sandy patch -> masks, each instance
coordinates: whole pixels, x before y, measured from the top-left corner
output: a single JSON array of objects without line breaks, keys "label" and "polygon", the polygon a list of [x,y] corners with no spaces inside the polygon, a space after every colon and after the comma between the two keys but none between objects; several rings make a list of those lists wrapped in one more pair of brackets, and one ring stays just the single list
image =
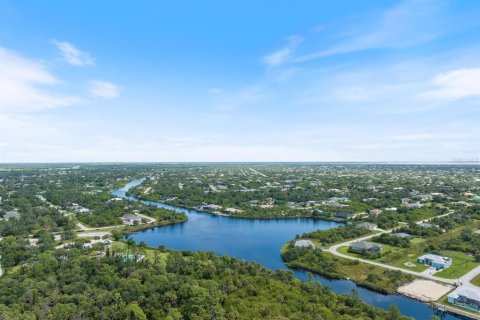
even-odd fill
[{"label": "sandy patch", "polygon": [[449,292],[453,289],[453,286],[446,285],[437,283],[431,280],[417,279],[397,289],[397,292],[409,297],[425,302],[436,301]]}]

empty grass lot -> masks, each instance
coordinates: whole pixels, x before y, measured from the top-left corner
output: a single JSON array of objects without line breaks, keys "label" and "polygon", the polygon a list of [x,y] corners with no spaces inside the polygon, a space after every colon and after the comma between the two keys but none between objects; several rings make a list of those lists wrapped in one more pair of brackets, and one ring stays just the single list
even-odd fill
[{"label": "empty grass lot", "polygon": [[466,254],[462,252],[454,251],[444,251],[441,255],[449,257],[453,259],[452,265],[445,270],[436,273],[435,276],[450,279],[455,279],[460,277],[464,275],[476,267],[480,265],[480,262],[475,262],[473,257]]}]

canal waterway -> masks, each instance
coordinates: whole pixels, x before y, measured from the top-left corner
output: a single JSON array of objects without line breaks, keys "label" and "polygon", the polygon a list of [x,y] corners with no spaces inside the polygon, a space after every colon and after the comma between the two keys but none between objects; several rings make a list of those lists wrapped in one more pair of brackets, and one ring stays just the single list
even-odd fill
[{"label": "canal waterway", "polygon": [[[338,222],[311,219],[307,218],[289,219],[248,219],[227,217],[179,207],[159,202],[140,200],[133,196],[126,195],[128,190],[143,183],[144,179],[138,179],[130,182],[123,187],[112,192],[116,196],[154,206],[186,213],[189,220],[183,223],[152,228],[128,235],[132,239],[137,242],[143,241],[153,247],[164,245],[170,249],[214,252],[219,255],[227,255],[250,261],[254,261],[273,270],[288,269],[280,255],[280,249],[285,242],[300,234],[320,229],[328,229],[340,226]],[[347,280],[330,279],[316,274],[315,279],[339,294],[351,294],[352,288],[356,290],[363,301],[379,308],[388,309],[390,304],[396,304],[402,313],[419,320],[429,320],[433,314],[432,308],[428,305],[407,297],[392,294],[388,295],[357,286],[354,282]],[[307,271],[292,270],[295,276],[302,280],[307,280]],[[450,320],[463,318],[447,313],[442,319]]]}]

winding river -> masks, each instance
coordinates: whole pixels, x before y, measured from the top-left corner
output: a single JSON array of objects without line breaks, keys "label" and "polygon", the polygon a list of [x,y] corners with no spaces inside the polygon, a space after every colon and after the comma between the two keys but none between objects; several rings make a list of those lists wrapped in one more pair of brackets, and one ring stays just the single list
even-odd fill
[{"label": "winding river", "polygon": [[[158,227],[131,234],[128,236],[137,242],[143,241],[154,247],[161,245],[177,250],[212,251],[219,255],[227,255],[250,261],[255,261],[273,270],[282,269],[287,269],[280,256],[280,249],[282,245],[296,235],[315,230],[333,228],[339,225],[335,222],[303,218],[293,219],[252,219],[230,218],[178,207],[158,202],[140,200],[125,193],[130,189],[141,184],[145,179],[138,179],[130,182],[123,187],[112,192],[115,196],[134,201],[139,201],[145,204],[186,213],[188,217],[188,221],[178,224]],[[391,304],[396,304],[402,313],[419,320],[428,320],[433,314],[431,307],[418,301],[398,295],[387,295],[357,286],[354,282],[347,280],[334,280],[315,274],[315,279],[339,294],[350,294],[352,289],[356,290],[363,301],[371,305],[385,309]],[[306,271],[292,270],[297,278],[306,280],[307,276]],[[442,319],[464,319],[447,313]]]}]

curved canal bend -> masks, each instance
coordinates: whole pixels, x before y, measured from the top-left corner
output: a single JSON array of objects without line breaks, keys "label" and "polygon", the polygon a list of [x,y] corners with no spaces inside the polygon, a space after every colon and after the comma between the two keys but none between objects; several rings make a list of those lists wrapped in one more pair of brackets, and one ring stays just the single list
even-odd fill
[{"label": "curved canal bend", "polygon": [[[296,235],[319,229],[329,229],[340,225],[335,222],[303,218],[293,219],[252,219],[230,218],[178,207],[158,202],[140,200],[135,197],[126,195],[127,190],[143,183],[144,179],[138,179],[130,182],[123,187],[112,192],[115,196],[150,205],[186,213],[189,220],[183,223],[152,228],[128,235],[136,242],[143,241],[149,245],[155,247],[162,245],[175,250],[212,251],[219,255],[227,255],[259,263],[273,270],[282,269],[287,269],[280,256],[280,249],[282,245]],[[402,313],[419,320],[429,319],[433,314],[431,307],[418,301],[398,295],[387,295],[357,286],[354,282],[347,280],[334,280],[315,274],[315,279],[335,292],[341,294],[350,294],[352,289],[356,290],[363,301],[371,305],[385,309],[391,304],[396,304]],[[295,276],[302,280],[307,280],[307,271],[292,270]],[[450,320],[462,318],[447,313],[443,319]]]}]

